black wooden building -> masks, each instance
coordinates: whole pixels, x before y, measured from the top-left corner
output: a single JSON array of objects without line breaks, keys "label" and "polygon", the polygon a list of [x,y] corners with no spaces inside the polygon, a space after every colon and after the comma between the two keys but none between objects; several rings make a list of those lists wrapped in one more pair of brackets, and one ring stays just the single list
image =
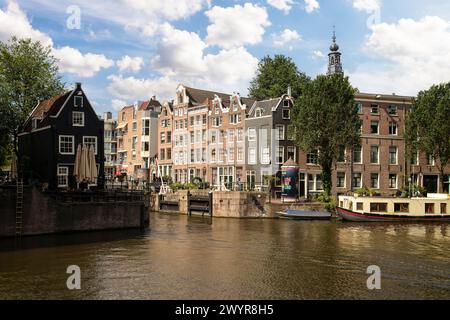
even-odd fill
[{"label": "black wooden building", "polygon": [[97,185],[102,188],[104,177],[104,123],[97,115],[81,87],[81,83],[77,83],[74,89],[63,94],[41,102],[36,106],[21,128],[18,140],[20,157],[25,166],[24,170],[41,183],[47,183],[50,189],[62,188],[67,189],[74,189],[77,185],[73,173],[78,144],[94,145],[96,152],[96,160],[98,171]]}]

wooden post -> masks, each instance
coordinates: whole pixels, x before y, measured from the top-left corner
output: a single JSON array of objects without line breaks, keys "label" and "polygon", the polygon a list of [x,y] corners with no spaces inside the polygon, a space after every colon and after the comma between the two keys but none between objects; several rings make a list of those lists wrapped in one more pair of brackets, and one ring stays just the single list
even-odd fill
[{"label": "wooden post", "polygon": [[190,201],[190,199],[191,195],[189,190],[188,189],[187,196],[187,212],[189,216],[191,216]]},{"label": "wooden post", "polygon": [[209,192],[208,197],[209,195],[209,214],[211,218],[213,215],[213,192]]}]

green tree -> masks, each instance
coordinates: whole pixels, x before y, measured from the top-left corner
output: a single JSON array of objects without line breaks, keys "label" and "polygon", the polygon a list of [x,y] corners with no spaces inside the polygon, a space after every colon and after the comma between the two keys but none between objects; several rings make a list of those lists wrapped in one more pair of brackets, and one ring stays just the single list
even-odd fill
[{"label": "green tree", "polygon": [[407,156],[411,159],[412,154],[418,151],[424,152],[434,157],[438,169],[440,173],[440,192],[443,192],[444,186],[444,175],[445,169],[450,160],[450,83],[431,86],[430,90],[421,91],[414,100],[411,112],[407,115],[406,122],[405,136],[407,152]]},{"label": "green tree", "polygon": [[[40,42],[34,42],[30,39],[18,39],[14,37],[7,42],[0,42],[0,132],[6,132],[12,145],[12,149],[18,156],[17,143],[18,128],[26,119],[38,102],[60,94],[64,91],[64,86],[58,73],[57,61],[51,54],[51,47],[47,46],[43,46]],[[3,144],[6,142],[1,142],[3,148],[7,147]]]},{"label": "green tree", "polygon": [[255,78],[250,83],[249,93],[251,97],[258,100],[262,100],[279,97],[286,93],[289,86],[291,87],[293,97],[296,98],[300,95],[302,86],[309,78],[303,73],[299,71],[292,59],[283,55],[275,55],[274,58],[267,56],[260,60]]},{"label": "green tree", "polygon": [[347,77],[340,75],[327,76],[321,75],[306,84],[301,96],[296,100],[292,112],[292,123],[290,129],[292,135],[297,145],[305,152],[317,151],[317,162],[322,168],[322,179],[325,195],[330,197],[332,186],[331,176],[334,162],[338,159],[343,147],[352,148],[360,144],[360,131],[361,123],[354,100],[354,95],[357,90],[351,86]]}]

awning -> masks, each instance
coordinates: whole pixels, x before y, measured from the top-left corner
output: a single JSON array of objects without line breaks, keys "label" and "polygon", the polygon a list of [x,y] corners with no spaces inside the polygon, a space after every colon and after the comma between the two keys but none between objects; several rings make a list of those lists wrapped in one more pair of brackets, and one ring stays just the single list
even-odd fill
[{"label": "awning", "polygon": [[128,124],[129,123],[121,123],[123,124],[119,124],[116,128],[117,129],[121,129],[125,128]]}]

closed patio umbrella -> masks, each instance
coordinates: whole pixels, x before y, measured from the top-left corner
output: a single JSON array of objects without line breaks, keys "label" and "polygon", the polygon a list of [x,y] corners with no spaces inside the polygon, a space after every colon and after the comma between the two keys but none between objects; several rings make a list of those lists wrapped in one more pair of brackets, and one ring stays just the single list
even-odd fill
[{"label": "closed patio umbrella", "polygon": [[76,178],[77,183],[79,183],[81,182],[83,178],[80,176],[81,172],[81,167],[82,151],[82,147],[80,143],[77,148],[76,157],[74,167],[74,172],[73,174]]},{"label": "closed patio umbrella", "polygon": [[89,175],[91,184],[92,183],[96,183],[97,175],[98,177],[97,170],[95,154],[95,149],[93,145],[91,145],[89,149],[89,166],[90,170]]},{"label": "closed patio umbrella", "polygon": [[83,144],[82,151],[81,155],[82,153],[80,164],[80,181],[87,180],[89,179],[89,157],[88,146],[84,145]]}]

